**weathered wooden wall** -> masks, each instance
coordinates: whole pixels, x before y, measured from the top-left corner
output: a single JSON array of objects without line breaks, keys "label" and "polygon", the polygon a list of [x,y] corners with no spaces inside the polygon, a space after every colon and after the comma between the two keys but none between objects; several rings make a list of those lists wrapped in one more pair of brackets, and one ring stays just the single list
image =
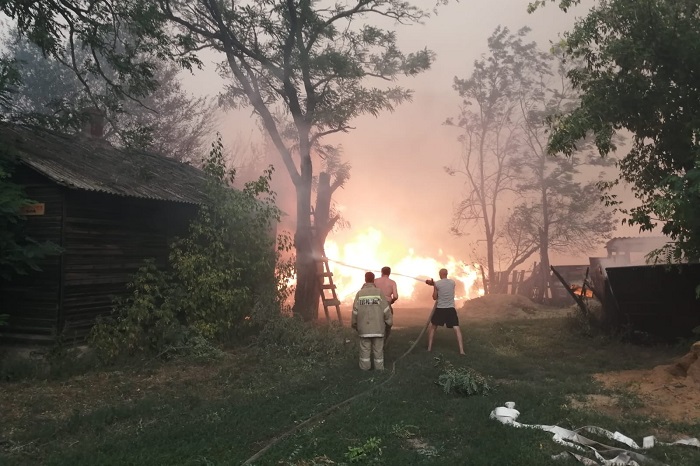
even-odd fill
[{"label": "weathered wooden wall", "polygon": [[97,316],[110,314],[115,297],[123,295],[132,276],[147,258],[153,258],[158,266],[165,266],[168,254],[169,241],[176,235],[185,233],[188,219],[194,216],[195,210],[194,206],[169,202],[120,197],[111,195],[78,191],[67,191],[66,200],[63,307],[58,324],[67,337],[81,338],[88,332]]},{"label": "weathered wooden wall", "polygon": [[62,188],[39,175],[28,175],[33,183],[27,185],[27,191],[32,199],[46,204],[46,215],[27,218],[28,235],[41,240],[51,240],[63,247],[63,254],[42,262],[42,272],[34,272],[2,285],[1,312],[10,314],[10,325],[2,331],[6,338],[18,340],[43,340],[50,343],[59,332],[68,340],[81,340],[87,335],[97,316],[110,314],[115,297],[125,295],[126,285],[145,259],[154,258],[160,267],[166,264],[169,243],[175,236],[186,233],[188,222],[196,215],[197,207],[191,204],[125,197],[88,191]]}]

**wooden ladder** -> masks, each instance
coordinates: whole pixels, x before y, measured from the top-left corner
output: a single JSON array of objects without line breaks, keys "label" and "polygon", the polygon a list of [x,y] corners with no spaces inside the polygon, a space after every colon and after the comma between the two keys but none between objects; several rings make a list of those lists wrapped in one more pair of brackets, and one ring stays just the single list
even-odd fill
[{"label": "wooden ladder", "polygon": [[[321,299],[327,321],[330,322],[329,307],[335,307],[339,324],[342,326],[342,319],[340,309],[340,302],[337,296],[336,287],[333,282],[333,273],[330,271],[328,258],[326,257],[324,251],[322,258],[317,264],[317,274],[320,281],[320,291]],[[331,297],[327,296],[327,291],[330,291]]]}]

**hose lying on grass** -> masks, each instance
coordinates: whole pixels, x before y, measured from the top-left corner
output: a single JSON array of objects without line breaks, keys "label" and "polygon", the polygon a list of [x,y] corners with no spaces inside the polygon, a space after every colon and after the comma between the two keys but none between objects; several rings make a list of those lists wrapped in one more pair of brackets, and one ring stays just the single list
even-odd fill
[{"label": "hose lying on grass", "polygon": [[393,362],[391,372],[388,378],[378,385],[370,388],[362,392],[329,407],[274,438],[264,447],[251,457],[244,462],[242,466],[250,465],[261,457],[271,448],[278,443],[301,429],[301,428],[315,424],[333,412],[357,399],[370,393],[384,386],[394,377],[396,370],[396,364],[413,351],[416,346],[421,339],[431,321],[437,302],[433,306],[427,321],[420,333],[408,350]]}]

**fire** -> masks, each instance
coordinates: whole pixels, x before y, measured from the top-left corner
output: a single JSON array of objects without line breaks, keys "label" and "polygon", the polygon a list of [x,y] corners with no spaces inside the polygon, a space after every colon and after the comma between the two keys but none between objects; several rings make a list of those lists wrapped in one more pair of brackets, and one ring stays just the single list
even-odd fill
[{"label": "fire", "polygon": [[483,295],[483,289],[476,284],[480,281],[480,275],[477,267],[456,259],[452,256],[444,254],[442,250],[438,251],[437,259],[416,255],[414,249],[401,246],[392,241],[390,245],[383,241],[383,233],[373,228],[369,228],[341,246],[330,240],[325,243],[326,256],[330,259],[329,265],[333,274],[333,279],[339,299],[344,302],[351,301],[364,282],[364,271],[372,271],[379,276],[382,266],[390,266],[392,270],[391,277],[397,284],[400,302],[423,300],[431,300],[432,288],[422,283],[429,278],[438,279],[438,270],[444,267],[448,270],[448,276],[457,282],[456,300],[462,301]]}]

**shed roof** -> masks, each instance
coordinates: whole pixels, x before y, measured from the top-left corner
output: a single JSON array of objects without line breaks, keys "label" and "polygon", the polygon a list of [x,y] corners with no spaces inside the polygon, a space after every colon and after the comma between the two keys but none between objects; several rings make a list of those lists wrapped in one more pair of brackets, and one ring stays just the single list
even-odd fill
[{"label": "shed roof", "polygon": [[613,251],[640,252],[648,252],[658,248],[660,248],[670,241],[669,237],[661,236],[642,236],[638,237],[616,237],[611,239],[606,243],[605,247],[609,252]]},{"label": "shed roof", "polygon": [[75,189],[107,193],[121,196],[199,204],[206,201],[206,175],[198,168],[155,154],[136,150],[116,148],[104,140],[77,136],[69,136],[41,129],[0,123],[0,141],[15,149],[21,162],[61,185]]}]

